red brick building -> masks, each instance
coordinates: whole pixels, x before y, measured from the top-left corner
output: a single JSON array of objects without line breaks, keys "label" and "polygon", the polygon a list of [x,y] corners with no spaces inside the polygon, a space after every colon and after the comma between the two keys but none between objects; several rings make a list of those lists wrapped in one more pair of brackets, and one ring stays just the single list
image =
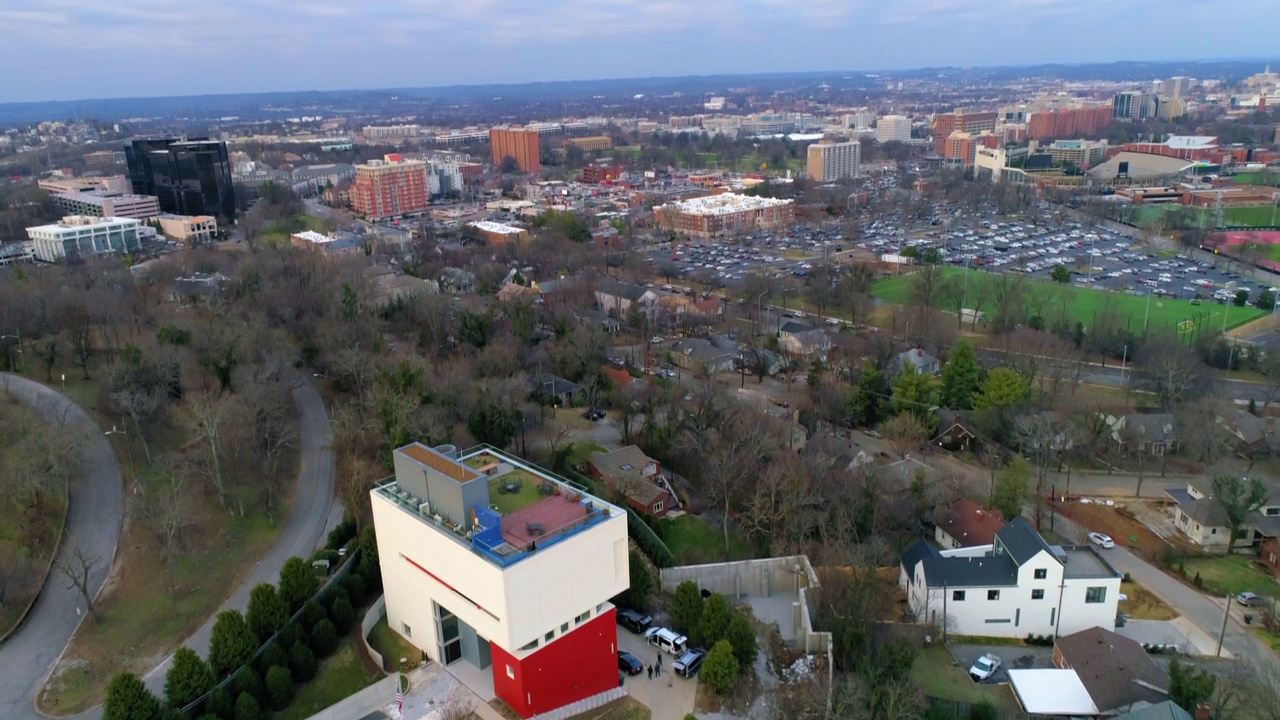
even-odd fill
[{"label": "red brick building", "polygon": [[1096,135],[1103,133],[1113,120],[1113,109],[1107,105],[1094,106],[1070,109],[1058,109],[1033,113],[1029,118],[1028,137],[1036,140]]},{"label": "red brick building", "polygon": [[425,211],[428,205],[429,194],[426,162],[402,159],[399,154],[391,154],[380,160],[372,160],[367,164],[356,166],[356,175],[350,191],[350,199],[353,210],[368,219],[381,219],[401,216]]},{"label": "red brick building", "polygon": [[961,109],[957,109],[950,113],[938,114],[932,119],[931,128],[935,143],[943,142],[954,132],[958,131],[976,134],[985,131],[994,131],[998,118],[998,113],[994,111],[986,112],[966,112]]},{"label": "red brick building", "polygon": [[536,174],[540,172],[540,152],[539,135],[537,131],[520,128],[490,128],[491,160],[495,166],[500,165],[505,157],[512,157],[521,173]]},{"label": "red brick building", "polygon": [[766,229],[778,229],[788,226],[794,219],[794,201],[724,193],[661,205],[653,209],[658,227],[693,237],[708,238]]}]

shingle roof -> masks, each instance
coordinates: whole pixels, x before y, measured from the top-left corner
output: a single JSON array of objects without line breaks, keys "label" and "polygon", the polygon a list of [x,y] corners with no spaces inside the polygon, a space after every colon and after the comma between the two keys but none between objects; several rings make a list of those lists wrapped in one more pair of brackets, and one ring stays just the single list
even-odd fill
[{"label": "shingle roof", "polygon": [[1111,720],[1192,720],[1192,715],[1171,700],[1165,700],[1155,704],[1141,704],[1139,708],[1124,714],[1114,716]]},{"label": "shingle roof", "polygon": [[602,278],[597,284],[597,290],[606,295],[635,301],[640,299],[647,291],[643,286],[634,285],[618,281],[612,278]]},{"label": "shingle roof", "polygon": [[1016,586],[1017,580],[1017,567],[1007,555],[972,557],[945,557],[935,548],[922,539],[904,553],[900,562],[914,583],[917,565],[922,569],[927,587],[935,588],[946,586],[955,588]]},{"label": "shingle roof", "polygon": [[1053,553],[1046,541],[1021,517],[1011,520],[995,534],[998,545],[1002,547],[1019,567],[1041,551]]},{"label": "shingle roof", "polygon": [[1136,702],[1142,701],[1156,703],[1168,698],[1169,676],[1158,667],[1137,642],[1100,627],[1094,627],[1057,639],[1056,645],[1066,667],[1074,669],[1100,711],[1105,711],[1128,707]]},{"label": "shingle roof", "polygon": [[794,334],[809,331],[815,329],[814,327],[804,323],[792,320],[782,324],[779,329],[779,333],[790,334]]},{"label": "shingle roof", "polygon": [[937,525],[965,547],[992,544],[997,531],[1005,524],[1001,511],[997,509],[990,510],[983,508],[970,498],[961,496],[950,508]]}]

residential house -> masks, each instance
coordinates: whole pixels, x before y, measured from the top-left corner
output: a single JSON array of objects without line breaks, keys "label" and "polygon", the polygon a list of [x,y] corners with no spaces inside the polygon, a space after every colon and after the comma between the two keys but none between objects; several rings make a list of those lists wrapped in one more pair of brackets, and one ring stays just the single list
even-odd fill
[{"label": "residential house", "polygon": [[1208,720],[1210,714],[1206,712],[1203,718],[1195,718],[1189,713],[1171,700],[1165,700],[1156,704],[1142,703],[1135,703],[1134,708],[1127,712],[1113,716],[1112,720]]},{"label": "residential house", "polygon": [[[1226,511],[1212,495],[1212,488],[1208,478],[1196,481],[1189,481],[1184,488],[1166,488],[1164,494],[1174,502],[1173,514],[1176,528],[1194,544],[1207,548],[1224,548],[1229,544],[1230,532]],[[1280,486],[1273,485],[1268,486],[1268,496],[1263,505],[1247,516],[1237,539],[1240,544],[1249,545],[1260,544],[1264,538],[1280,538]]]},{"label": "residential house", "polygon": [[1059,636],[1098,626],[1114,627],[1121,577],[1091,546],[1051,546],[1022,518],[1014,518],[997,532],[992,545],[940,551],[923,539],[907,550],[901,558],[899,583],[908,595],[908,608],[916,621],[945,627],[947,633],[1020,638],[1030,634]]},{"label": "residential house", "polygon": [[859,449],[847,440],[830,435],[819,434],[805,445],[802,453],[821,466],[839,468],[847,472],[854,472],[873,463],[875,459],[864,450]]},{"label": "residential house", "polygon": [[1275,536],[1264,538],[1260,544],[1258,550],[1258,560],[1268,567],[1274,573],[1280,572],[1280,543]]},{"label": "residential house", "polygon": [[533,388],[530,389],[535,395],[552,398],[557,406],[565,407],[570,405],[573,399],[582,395],[584,391],[583,386],[553,374],[545,373],[532,379]]},{"label": "residential house", "polygon": [[225,285],[231,282],[229,278],[219,273],[208,274],[196,273],[187,277],[181,277],[174,279],[173,284],[172,299],[176,300],[201,298],[207,301],[212,301],[217,299]]},{"label": "residential house", "polygon": [[935,523],[935,541],[941,548],[958,548],[993,545],[997,531],[1005,525],[1002,512],[998,509],[986,509],[968,497],[964,495],[955,501]]},{"label": "residential house", "polygon": [[825,332],[819,328],[779,335],[779,348],[790,357],[807,362],[816,360],[825,362],[827,353],[831,347],[831,343]]},{"label": "residential house", "polygon": [[618,249],[622,246],[623,236],[617,229],[611,226],[604,226],[592,230],[590,234],[590,241],[596,248],[605,249]]},{"label": "residential house", "polygon": [[940,369],[938,359],[919,348],[911,348],[897,355],[896,361],[891,369],[891,375],[901,372],[904,366],[911,366],[917,374],[937,375]]},{"label": "residential house", "polygon": [[365,300],[374,307],[382,307],[401,299],[406,300],[417,296],[439,293],[439,284],[435,281],[418,278],[398,272],[395,268],[384,266],[373,266],[362,270],[369,284],[365,294]]},{"label": "residential house", "polygon": [[1181,442],[1172,413],[1131,413],[1118,417],[1107,415],[1104,419],[1109,428],[1109,436],[1112,443],[1126,454],[1141,453],[1156,456],[1177,452]]},{"label": "residential house", "polygon": [[612,278],[607,277],[599,280],[595,292],[597,303],[602,310],[618,318],[625,318],[633,304],[637,304],[648,314],[653,313],[657,302],[658,296],[652,291],[642,286],[621,282]]},{"label": "residential house", "polygon": [[475,289],[475,275],[469,271],[459,268],[447,267],[442,270],[439,284],[442,291],[456,295],[473,293]]},{"label": "residential house", "polygon": [[814,326],[795,320],[789,320],[778,327],[778,337],[780,341],[791,337],[797,334],[807,332],[816,329]]},{"label": "residential house", "polygon": [[940,407],[937,411],[939,432],[934,438],[932,442],[937,445],[951,449],[969,449],[977,439],[976,429],[971,425],[966,412]]},{"label": "residential house", "polygon": [[608,334],[615,334],[621,331],[622,323],[617,319],[610,316],[602,311],[591,309],[584,309],[576,312],[575,314],[579,321],[585,325],[596,325],[602,327]]},{"label": "residential house", "polygon": [[1229,443],[1236,452],[1246,456],[1270,451],[1274,436],[1274,419],[1257,417],[1243,408],[1230,408],[1216,414],[1215,423],[1225,434]]},{"label": "residential house", "polygon": [[942,473],[908,454],[903,460],[878,466],[871,471],[877,478],[888,485],[888,492],[904,492],[918,482],[928,485],[933,483],[942,478]]},{"label": "residential house", "polygon": [[674,343],[670,350],[674,364],[691,371],[715,374],[733,370],[738,353],[732,342],[725,339],[718,339],[686,338]]},{"label": "residential house", "polygon": [[1168,674],[1156,664],[1139,643],[1102,627],[1094,627],[1068,635],[1058,637],[1054,644],[1053,662],[1057,668],[1074,670],[1089,694],[1100,714],[1110,715],[1123,713],[1135,708],[1168,700],[1170,683]]},{"label": "residential house", "polygon": [[592,477],[602,480],[606,486],[618,492],[626,498],[627,504],[636,510],[657,517],[662,517],[675,508],[676,504],[661,475],[661,467],[658,461],[646,456],[638,446],[632,445],[607,453],[593,452],[587,460],[587,471]]}]

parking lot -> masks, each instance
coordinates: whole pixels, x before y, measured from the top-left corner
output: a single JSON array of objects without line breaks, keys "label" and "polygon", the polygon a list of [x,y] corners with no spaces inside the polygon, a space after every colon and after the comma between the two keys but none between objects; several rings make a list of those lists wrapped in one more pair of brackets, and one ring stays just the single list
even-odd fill
[{"label": "parking lot", "polygon": [[1252,303],[1261,291],[1269,289],[1250,282],[1236,273],[1180,255],[1158,254],[1133,247],[1133,239],[1102,229],[1085,229],[1078,222],[1056,226],[982,221],[961,229],[931,233],[928,237],[905,239],[887,227],[873,229],[859,246],[881,253],[901,253],[911,247],[919,254],[934,249],[942,262],[988,270],[1022,272],[1046,281],[1057,266],[1062,265],[1071,273],[1071,282],[1077,286],[1121,290],[1130,289],[1142,294],[1184,299],[1201,298],[1224,302],[1231,301],[1238,290],[1246,290]]},{"label": "parking lot", "polygon": [[1052,668],[1053,647],[1009,646],[961,645],[952,645],[950,649],[961,669],[967,672],[977,659],[987,653],[993,654],[1002,659],[1001,667],[990,677],[982,681],[985,684],[997,684],[1009,682],[1007,669],[1035,669]]}]

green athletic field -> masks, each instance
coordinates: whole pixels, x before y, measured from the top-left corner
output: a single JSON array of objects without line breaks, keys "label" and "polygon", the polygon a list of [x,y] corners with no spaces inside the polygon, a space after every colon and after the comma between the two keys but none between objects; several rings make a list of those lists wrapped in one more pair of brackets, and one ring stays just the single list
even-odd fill
[{"label": "green athletic field", "polygon": [[[1224,326],[1228,329],[1243,325],[1267,313],[1252,307],[1223,306],[1207,300],[1195,306],[1191,301],[1155,297],[1139,296],[1097,289],[1086,288],[1029,278],[1037,292],[1046,293],[1051,297],[1045,304],[1045,316],[1050,317],[1065,303],[1065,313],[1075,322],[1080,322],[1090,328],[1099,314],[1111,311],[1135,333],[1141,333],[1146,315],[1149,329],[1165,328],[1176,332],[1189,333],[1197,327],[1219,330]],[[910,304],[912,297],[912,278],[910,274],[879,280],[872,286],[872,294],[886,303]],[[964,274],[968,273],[969,293],[976,294],[983,284],[991,281],[992,273],[953,267],[943,267],[946,278],[964,283]],[[992,308],[988,300],[979,310],[990,314]]]},{"label": "green athletic field", "polygon": [[[1230,207],[1223,209],[1223,221],[1227,226],[1264,227],[1272,225],[1273,205],[1264,206]],[[1133,220],[1136,225],[1143,227],[1152,227],[1162,214],[1185,207],[1174,203],[1167,204],[1142,205],[1135,207]],[[1211,230],[1214,226],[1215,218],[1214,209],[1199,209],[1204,218],[1204,227]],[[1280,224],[1280,211],[1274,216]]]}]

